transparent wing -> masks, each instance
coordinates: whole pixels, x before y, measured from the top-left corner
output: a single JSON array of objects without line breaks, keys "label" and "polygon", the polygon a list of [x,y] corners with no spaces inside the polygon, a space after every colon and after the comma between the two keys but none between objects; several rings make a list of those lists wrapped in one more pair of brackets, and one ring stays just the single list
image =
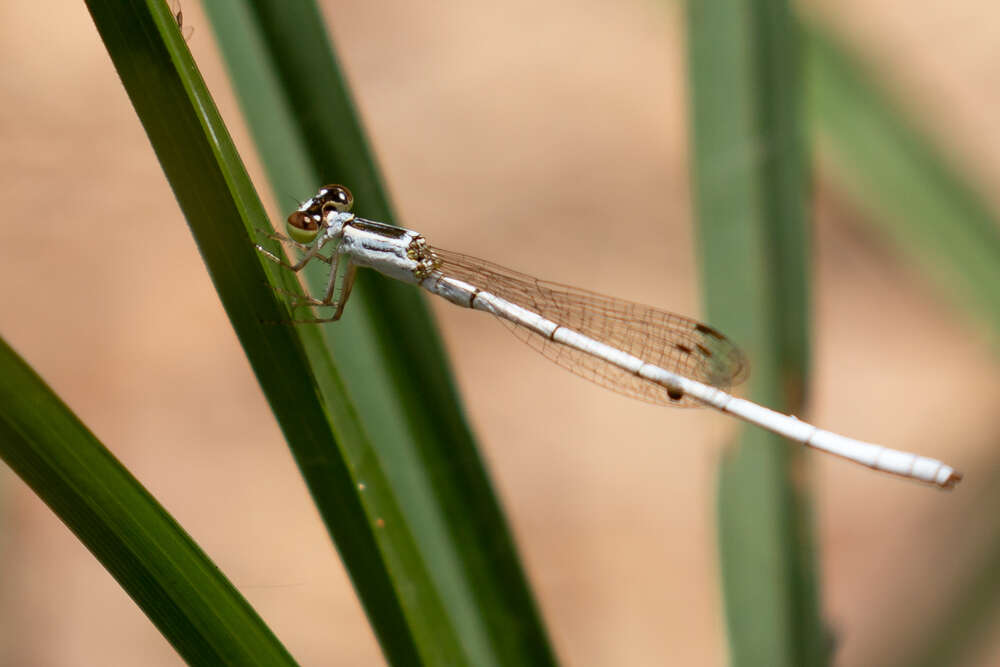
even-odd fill
[{"label": "transparent wing", "polygon": [[[731,341],[714,329],[695,320],[639,304],[601,295],[582,289],[545,281],[475,258],[436,248],[430,249],[440,262],[439,269],[445,276],[456,278],[534,312],[558,324],[633,355],[648,363],[724,390],[743,381],[748,373],[748,365],[744,355]],[[601,359],[550,340],[532,331],[500,318],[517,336],[551,360],[585,378],[624,395],[660,405],[692,407],[700,404],[686,397],[678,401],[669,398],[665,388],[621,369]]]}]

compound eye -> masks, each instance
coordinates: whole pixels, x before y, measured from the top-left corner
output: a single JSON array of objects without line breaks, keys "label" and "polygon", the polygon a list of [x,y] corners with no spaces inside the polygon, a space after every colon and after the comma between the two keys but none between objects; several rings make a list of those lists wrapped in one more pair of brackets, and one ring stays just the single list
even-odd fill
[{"label": "compound eye", "polygon": [[321,209],[324,215],[332,210],[341,213],[349,212],[353,208],[354,199],[349,189],[341,185],[332,184],[323,187],[317,196],[318,201],[321,202]]},{"label": "compound eye", "polygon": [[294,240],[300,243],[311,243],[316,237],[320,228],[319,221],[314,217],[302,211],[296,211],[288,216],[286,223],[286,230],[289,236]]}]

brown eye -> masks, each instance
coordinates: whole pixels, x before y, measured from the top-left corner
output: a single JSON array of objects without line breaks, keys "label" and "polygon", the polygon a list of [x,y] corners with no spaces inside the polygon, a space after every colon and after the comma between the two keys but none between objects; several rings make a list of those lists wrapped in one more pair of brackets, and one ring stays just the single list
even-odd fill
[{"label": "brown eye", "polygon": [[289,236],[294,240],[301,243],[309,243],[314,240],[318,233],[320,227],[319,222],[316,218],[302,211],[296,211],[288,216],[286,223],[286,230]]},{"label": "brown eye", "polygon": [[331,210],[342,213],[350,211],[353,206],[354,199],[349,189],[341,185],[332,184],[322,187],[315,199],[320,204],[324,215]]}]

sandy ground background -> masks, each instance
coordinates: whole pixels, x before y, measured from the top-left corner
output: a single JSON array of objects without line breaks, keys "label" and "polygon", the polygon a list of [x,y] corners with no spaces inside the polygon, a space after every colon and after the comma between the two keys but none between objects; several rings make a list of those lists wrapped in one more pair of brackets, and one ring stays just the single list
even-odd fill
[{"label": "sandy ground background", "polygon": [[[212,556],[303,664],[381,664],[378,647],[208,279],[189,232],[82,2],[51,4],[13,0],[0,4],[0,202],[0,331]],[[402,220],[438,244],[558,280],[692,314],[699,312],[687,172],[686,108],[681,16],[676,6],[644,0],[478,3],[324,2],[326,16]],[[724,664],[726,653],[715,549],[714,478],[722,443],[735,425],[707,411],[669,411],[633,402],[581,381],[533,353],[488,317],[434,302],[466,405],[507,509],[557,651],[569,665]],[[931,291],[917,269],[902,262],[820,178],[816,233],[815,356],[812,419],[834,430],[943,458],[968,473],[962,490],[949,496],[835,461],[812,457],[824,608],[839,641],[838,664],[859,664],[888,624],[933,603],[942,582],[935,568],[975,556],[949,550],[949,538],[978,530],[956,511],[983,490],[976,474],[1000,436],[998,367],[982,337]],[[4,468],[0,478],[0,663],[14,665],[177,665],[179,657],[105,571],[18,478]],[[916,13],[907,2],[845,1],[814,6],[875,66],[988,192],[1000,175],[1000,67],[996,63],[1000,10],[988,0],[929,1]],[[194,0],[184,0],[185,23],[195,28],[189,43],[258,183],[264,182],[214,45],[212,32]],[[637,248],[608,235],[609,227],[627,227],[650,241]],[[215,471],[239,460],[219,490]],[[999,644],[977,654],[976,661],[1000,657]],[[276,218],[289,206],[271,201]]]}]

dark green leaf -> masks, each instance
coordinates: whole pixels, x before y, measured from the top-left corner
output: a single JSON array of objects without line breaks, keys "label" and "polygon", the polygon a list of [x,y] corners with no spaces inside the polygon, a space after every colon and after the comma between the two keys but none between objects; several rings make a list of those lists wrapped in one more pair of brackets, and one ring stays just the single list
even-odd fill
[{"label": "dark green leaf", "polygon": [[270,287],[271,283],[298,290],[298,282],[262,259],[251,239],[252,230],[269,226],[266,215],[169,11],[160,0],[89,0],[92,15],[183,210],[223,304],[354,581],[387,657],[396,664],[443,663],[460,664],[469,661],[400,510],[400,501],[385,477],[382,458],[371,446],[317,328],[288,326],[289,314]]},{"label": "dark green leaf", "polygon": [[129,594],[189,664],[291,664],[295,662],[244,599],[186,533],[4,341],[0,340],[0,456],[79,538]]}]

